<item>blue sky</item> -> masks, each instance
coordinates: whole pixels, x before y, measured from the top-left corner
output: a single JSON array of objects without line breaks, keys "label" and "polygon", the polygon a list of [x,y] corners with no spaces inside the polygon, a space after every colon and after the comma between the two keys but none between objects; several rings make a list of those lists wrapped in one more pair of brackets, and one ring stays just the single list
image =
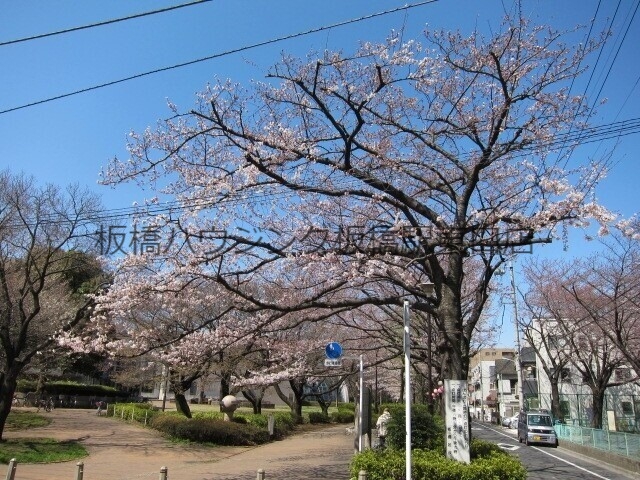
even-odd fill
[{"label": "blue sky", "polygon": [[[497,28],[505,10],[513,11],[512,0],[438,0],[414,8],[256,48],[55,101],[0,114],[0,168],[34,175],[38,180],[62,184],[76,182],[101,192],[106,208],[126,207],[150,194],[129,186],[115,190],[97,185],[98,173],[114,155],[126,159],[125,138],[129,130],[142,130],[169,115],[165,100],[169,99],[183,109],[193,106],[196,92],[215,76],[242,82],[263,78],[269,66],[278,61],[281,51],[302,56],[311,50],[337,49],[352,52],[360,41],[381,41],[393,29],[404,31],[404,39],[417,38],[425,27],[463,30]],[[325,0],[321,2],[292,1],[219,0],[119,23],[34,40],[0,46],[0,112],[130,76],[366,16],[419,2],[391,0]],[[623,43],[622,38],[638,0],[604,0],[598,11],[594,31],[603,29],[619,10],[612,24],[613,32],[586,93],[608,99],[592,120],[596,125],[640,117],[640,67],[636,50],[640,40],[640,20],[635,18]],[[177,0],[100,1],[96,0],[4,0],[0,20],[0,43],[123,17],[189,2]],[[586,159],[613,151],[614,169],[598,191],[598,201],[627,217],[637,211],[639,167],[636,159],[640,137],[633,133],[614,142],[588,144],[574,153]],[[598,9],[598,0],[522,0],[525,14],[562,29],[588,23]],[[579,235],[573,235],[572,252],[580,252],[583,245]],[[573,87],[576,94],[585,90],[587,77]],[[559,254],[559,245],[547,249],[548,254]]]}]

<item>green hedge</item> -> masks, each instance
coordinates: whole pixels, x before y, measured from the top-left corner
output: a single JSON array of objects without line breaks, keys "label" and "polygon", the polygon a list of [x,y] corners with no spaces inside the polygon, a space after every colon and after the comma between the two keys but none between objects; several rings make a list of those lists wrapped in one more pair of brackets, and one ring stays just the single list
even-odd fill
[{"label": "green hedge", "polygon": [[123,418],[128,421],[132,420],[141,423],[146,424],[150,421],[151,417],[163,414],[159,410],[149,403],[118,403],[116,404],[108,404],[107,409],[107,416],[111,416]]},{"label": "green hedge", "polygon": [[[445,449],[444,436],[445,428],[443,419],[439,416],[429,414],[428,406],[420,404],[412,405],[411,416],[412,444],[415,449],[436,450],[444,455]],[[389,446],[398,449],[403,449],[405,444],[406,435],[405,416],[405,406],[401,404],[388,405],[391,415],[391,419],[388,424],[388,434],[386,439]],[[375,420],[373,424],[375,427]]]},{"label": "green hedge", "polygon": [[327,415],[321,412],[309,412],[308,415],[310,424],[323,424],[330,423],[330,417]]},{"label": "green hedge", "polygon": [[355,416],[353,411],[344,410],[340,409],[341,410],[331,412],[330,416],[332,422],[337,423],[353,423],[355,420]]},{"label": "green hedge", "polygon": [[250,446],[269,442],[269,433],[253,425],[214,419],[191,419],[169,415],[157,415],[151,418],[150,426],[170,436],[190,441],[210,443],[221,445]]},{"label": "green hedge", "polygon": [[[130,396],[129,392],[120,391],[112,387],[101,385],[92,385],[82,384],[74,382],[57,381],[55,382],[47,382],[42,385],[42,391],[44,391],[49,395],[66,395],[71,396],[75,395],[84,396],[109,397],[116,397],[125,398]],[[20,380],[17,387],[17,391],[23,393],[35,392],[37,388],[37,382],[30,380]]]},{"label": "green hedge", "polygon": [[[472,463],[466,464],[448,459],[439,452],[427,450],[413,450],[412,455],[413,464],[412,473],[412,479],[418,480],[525,480],[528,473],[517,458],[496,447],[481,445],[475,440],[472,444]],[[387,449],[382,451],[368,450],[355,456],[351,464],[350,471],[352,478],[357,478],[359,471],[363,470],[367,472],[368,480],[403,480],[405,476],[405,454],[404,450]],[[488,442],[479,442],[485,444]]]}]

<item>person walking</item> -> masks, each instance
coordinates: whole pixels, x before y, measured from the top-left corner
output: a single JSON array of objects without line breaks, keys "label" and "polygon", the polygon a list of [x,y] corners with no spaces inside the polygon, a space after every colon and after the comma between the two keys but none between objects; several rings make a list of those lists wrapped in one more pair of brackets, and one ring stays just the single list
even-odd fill
[{"label": "person walking", "polygon": [[383,449],[386,445],[387,427],[388,422],[391,418],[391,416],[388,409],[385,408],[382,414],[377,420],[376,425],[377,430],[379,439],[379,447]]}]

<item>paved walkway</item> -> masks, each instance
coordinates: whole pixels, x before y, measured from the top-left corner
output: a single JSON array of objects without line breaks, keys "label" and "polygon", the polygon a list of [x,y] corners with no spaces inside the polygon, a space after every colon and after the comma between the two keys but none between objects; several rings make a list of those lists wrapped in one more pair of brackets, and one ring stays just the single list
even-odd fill
[{"label": "paved walkway", "polygon": [[[203,447],[170,442],[152,430],[116,419],[96,415],[95,411],[68,409],[57,409],[44,415],[51,415],[53,422],[47,427],[15,432],[5,431],[5,438],[28,437],[34,438],[41,437],[63,440],[79,440],[88,450],[89,456],[83,459],[85,480],[111,480],[158,479],[161,467],[167,466],[169,480],[256,480],[258,469],[264,469],[266,480],[345,480],[349,478],[348,466],[353,454],[353,437],[345,434],[345,426],[320,427],[282,440],[256,447]],[[78,460],[51,464],[18,464],[15,480],[75,480]],[[5,474],[0,469],[0,477]]]}]

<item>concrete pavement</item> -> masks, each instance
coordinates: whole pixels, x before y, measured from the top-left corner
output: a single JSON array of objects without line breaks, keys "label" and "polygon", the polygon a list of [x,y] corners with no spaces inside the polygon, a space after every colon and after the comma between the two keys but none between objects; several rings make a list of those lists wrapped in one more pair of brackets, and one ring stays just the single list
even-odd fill
[{"label": "concrete pavement", "polygon": [[[349,478],[348,468],[353,452],[353,437],[345,434],[346,426],[316,426],[283,440],[256,447],[213,447],[171,442],[153,430],[117,419],[96,415],[95,410],[56,409],[45,415],[51,415],[53,422],[47,427],[15,432],[5,431],[5,438],[28,437],[32,438],[41,437],[63,440],[79,440],[89,452],[89,456],[80,460],[84,465],[84,480],[99,480],[158,479],[161,467],[167,466],[169,480],[231,480],[256,479],[258,469],[263,469],[267,480],[289,480],[314,479],[340,480]],[[77,461],[50,464],[18,464],[15,480],[76,480]]]}]

